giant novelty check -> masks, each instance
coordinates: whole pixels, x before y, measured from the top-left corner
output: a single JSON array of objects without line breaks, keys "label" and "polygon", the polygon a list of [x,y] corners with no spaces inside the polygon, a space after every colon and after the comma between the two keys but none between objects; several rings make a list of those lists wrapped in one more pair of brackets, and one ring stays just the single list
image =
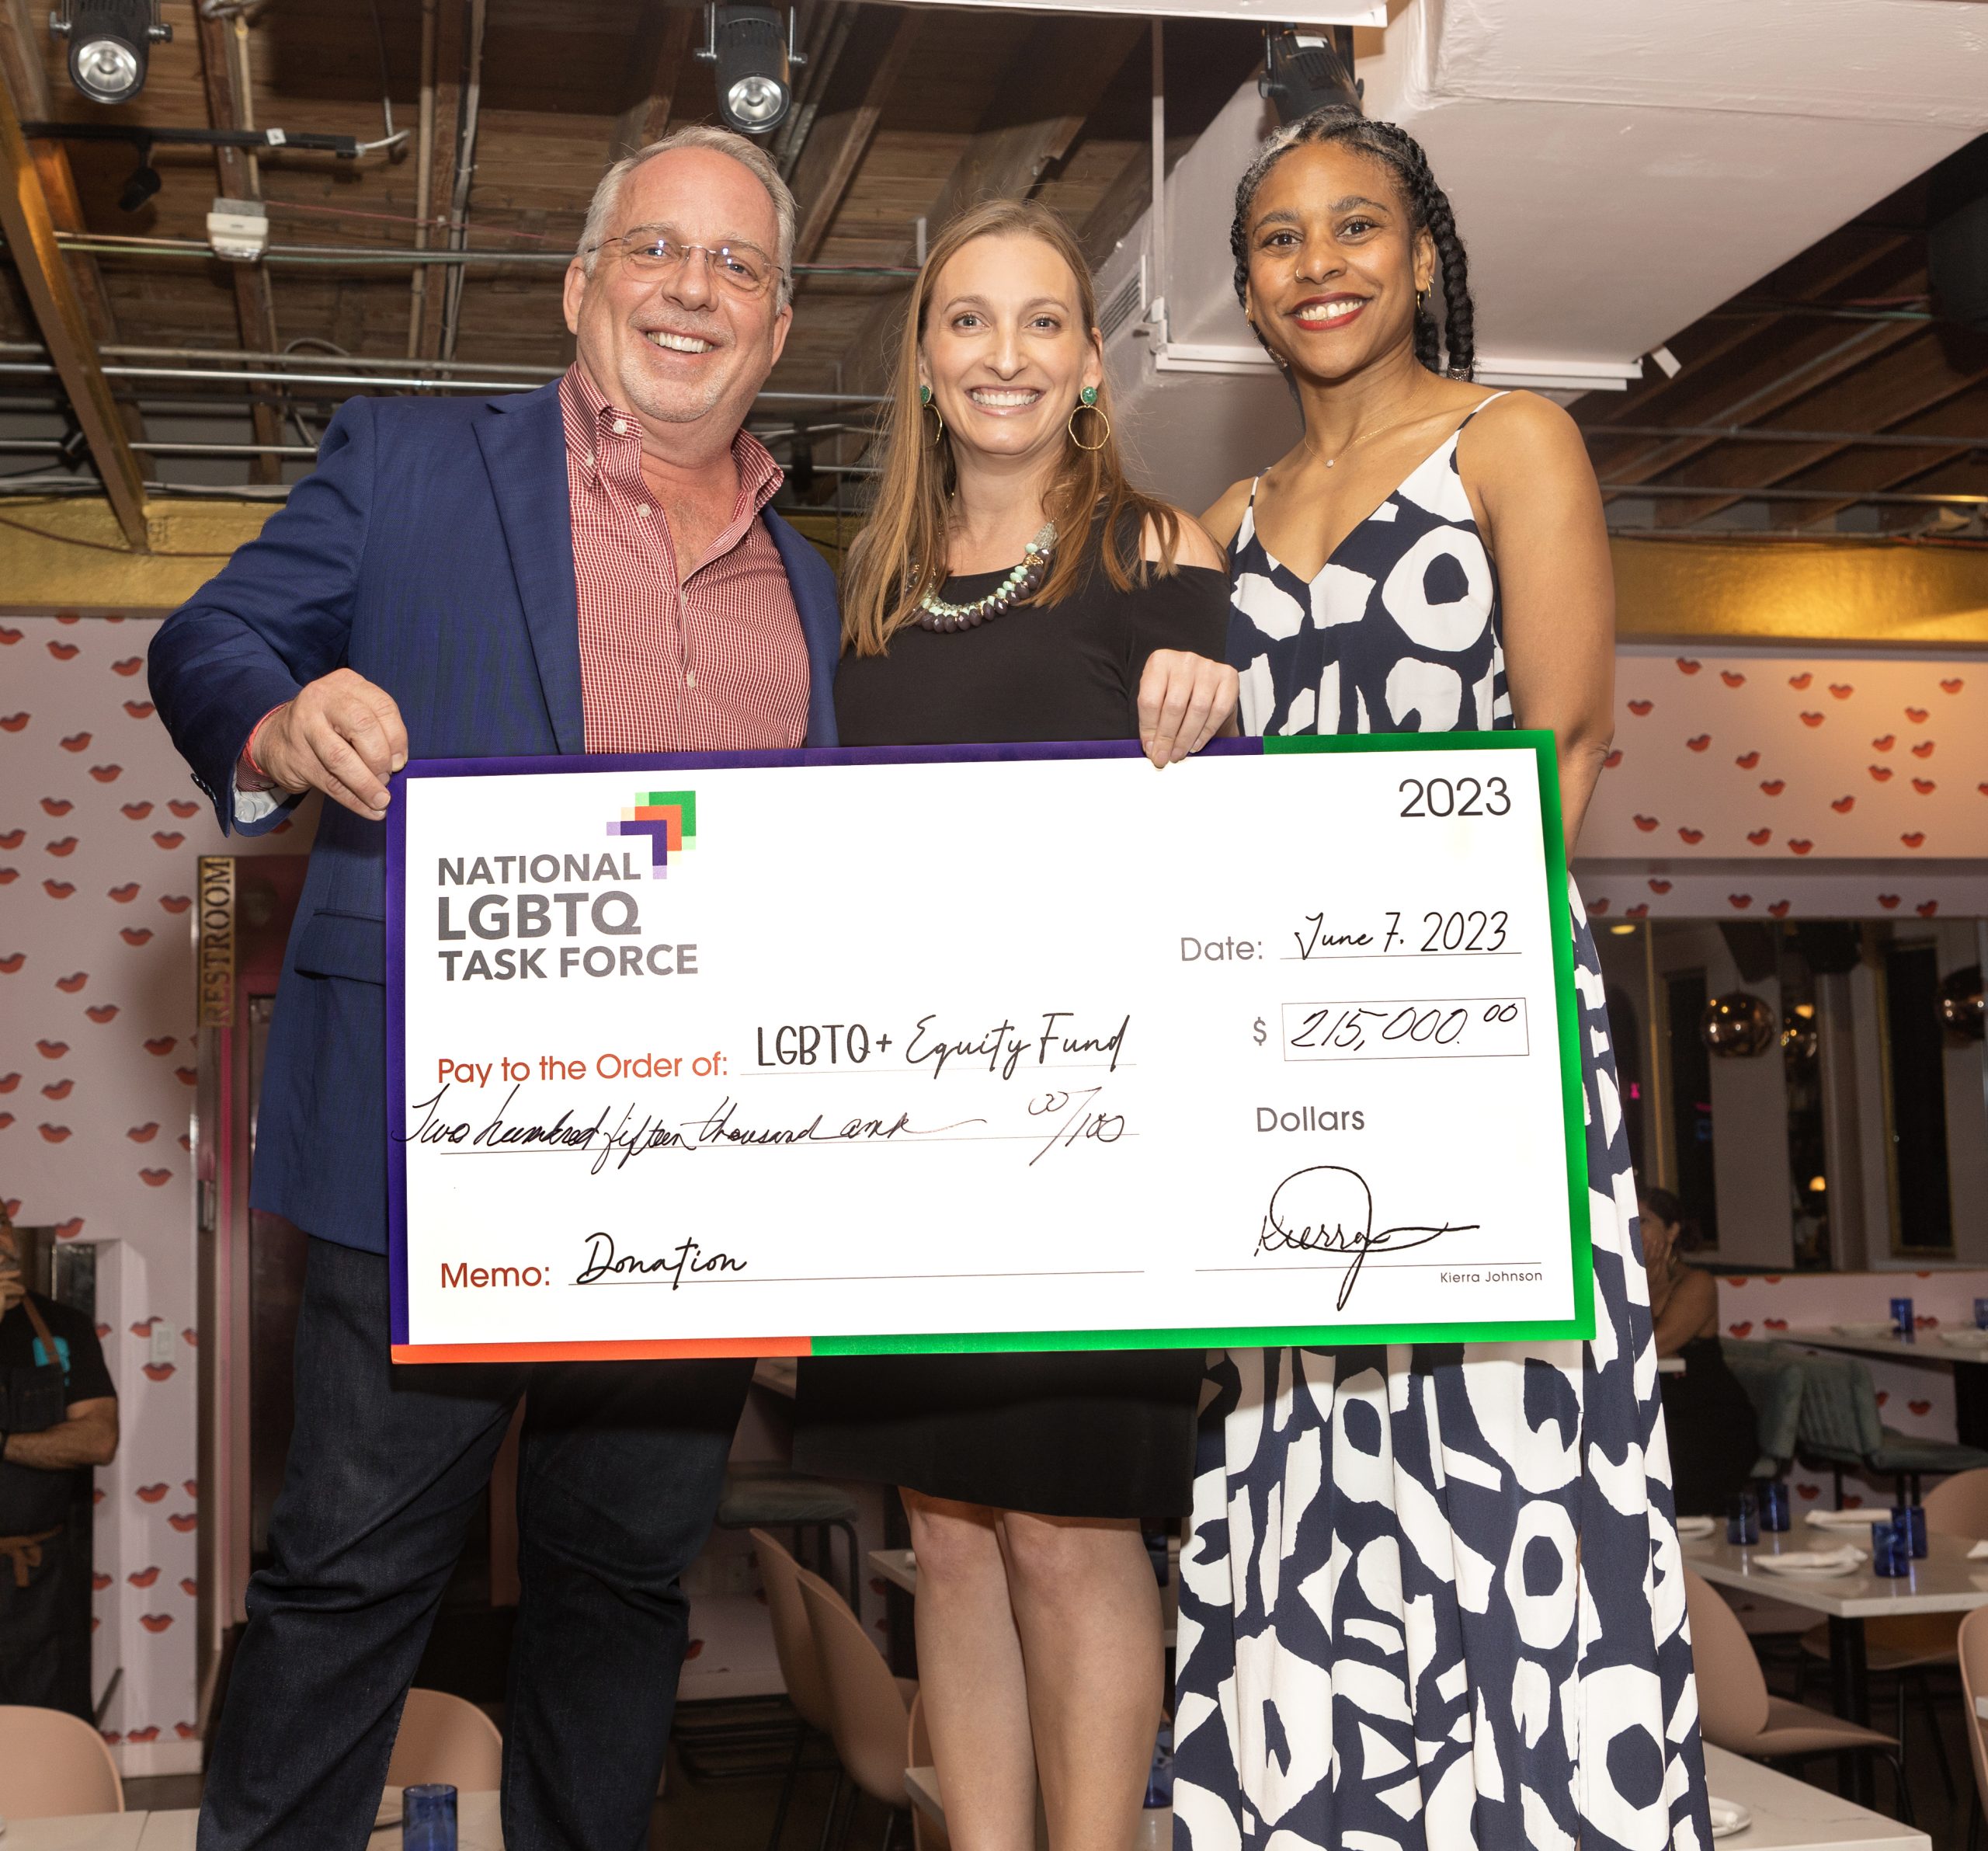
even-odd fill
[{"label": "giant novelty check", "polygon": [[1228,742],[1163,773],[1119,745],[414,763],[390,812],[388,934],[394,1355],[408,1361],[1510,1339],[1592,1334],[1583,1115],[1564,857],[1549,738],[1512,733]]}]

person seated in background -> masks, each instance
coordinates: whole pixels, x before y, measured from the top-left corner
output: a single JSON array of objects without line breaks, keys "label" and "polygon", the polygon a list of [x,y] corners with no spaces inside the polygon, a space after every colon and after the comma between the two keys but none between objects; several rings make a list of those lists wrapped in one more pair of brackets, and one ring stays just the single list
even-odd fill
[{"label": "person seated in background", "polygon": [[60,1709],[91,1720],[89,1602],[82,1585],[90,1573],[87,1530],[71,1530],[72,1505],[89,1496],[88,1470],[113,1462],[119,1439],[118,1401],[91,1318],[30,1289],[23,1275],[20,1245],[4,1203],[0,1203],[0,1703]]},{"label": "person seated in background", "polygon": [[1755,1413],[1751,1401],[1725,1361],[1719,1340],[1717,1289],[1712,1275],[1685,1263],[1680,1247],[1686,1223],[1683,1206],[1673,1194],[1661,1188],[1644,1188],[1638,1194],[1642,1236],[1658,1356],[1681,1359],[1685,1369],[1660,1376],[1677,1515],[1723,1515],[1729,1495],[1746,1487],[1759,1454]]}]

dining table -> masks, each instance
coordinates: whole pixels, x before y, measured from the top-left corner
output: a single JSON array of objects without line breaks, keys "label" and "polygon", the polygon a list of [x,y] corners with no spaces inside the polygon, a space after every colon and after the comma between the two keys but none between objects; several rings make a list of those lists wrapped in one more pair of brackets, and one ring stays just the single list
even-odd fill
[{"label": "dining table", "polygon": [[[1813,1611],[1827,1620],[1833,1708],[1838,1716],[1868,1727],[1870,1715],[1865,1625],[1870,1619],[1927,1614],[1963,1614],[1988,1605],[1988,1545],[1939,1533],[1928,1536],[1927,1557],[1911,1562],[1907,1574],[1890,1579],[1871,1572],[1871,1532],[1833,1529],[1798,1519],[1786,1532],[1760,1531],[1758,1543],[1744,1546],[1728,1542],[1722,1522],[1708,1537],[1680,1536],[1685,1564],[1710,1582]],[[1863,1550],[1864,1560],[1855,1569],[1840,1574],[1815,1575],[1778,1571],[1764,1565],[1781,1555],[1837,1548],[1847,1543]],[[1853,1757],[1847,1770],[1854,1798],[1868,1801],[1872,1791],[1868,1759]]]},{"label": "dining table", "polygon": [[[198,1809],[172,1809],[8,1819],[0,1835],[0,1851],[195,1851]],[[458,1851],[503,1851],[499,1795],[496,1791],[461,1792],[458,1797]],[[367,1842],[368,1851],[397,1851],[402,1840],[399,1789],[387,1789],[377,1816],[377,1821]]]}]

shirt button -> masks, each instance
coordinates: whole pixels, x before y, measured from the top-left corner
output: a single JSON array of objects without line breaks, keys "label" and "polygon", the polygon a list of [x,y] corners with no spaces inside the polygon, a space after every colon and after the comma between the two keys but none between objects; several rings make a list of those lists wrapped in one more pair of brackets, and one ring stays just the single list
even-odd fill
[{"label": "shirt button", "polygon": [[653,510],[650,504],[645,503],[639,506],[637,510],[639,516],[645,517],[650,515]]},{"label": "shirt button", "polygon": [[618,418],[613,421],[612,428],[614,433],[618,436],[626,434],[627,426],[625,420]]},{"label": "shirt button", "polygon": [[693,691],[697,685],[694,670],[686,670],[685,676],[686,688]]}]

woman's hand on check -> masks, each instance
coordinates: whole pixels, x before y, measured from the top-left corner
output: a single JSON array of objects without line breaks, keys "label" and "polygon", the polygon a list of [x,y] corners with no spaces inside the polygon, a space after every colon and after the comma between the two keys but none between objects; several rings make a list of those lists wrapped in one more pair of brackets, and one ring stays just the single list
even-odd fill
[{"label": "woman's hand on check", "polygon": [[1202,749],[1211,739],[1234,731],[1239,684],[1236,670],[1225,664],[1187,652],[1161,649],[1152,652],[1142,672],[1138,698],[1140,743],[1147,757],[1158,768],[1180,761]]}]

